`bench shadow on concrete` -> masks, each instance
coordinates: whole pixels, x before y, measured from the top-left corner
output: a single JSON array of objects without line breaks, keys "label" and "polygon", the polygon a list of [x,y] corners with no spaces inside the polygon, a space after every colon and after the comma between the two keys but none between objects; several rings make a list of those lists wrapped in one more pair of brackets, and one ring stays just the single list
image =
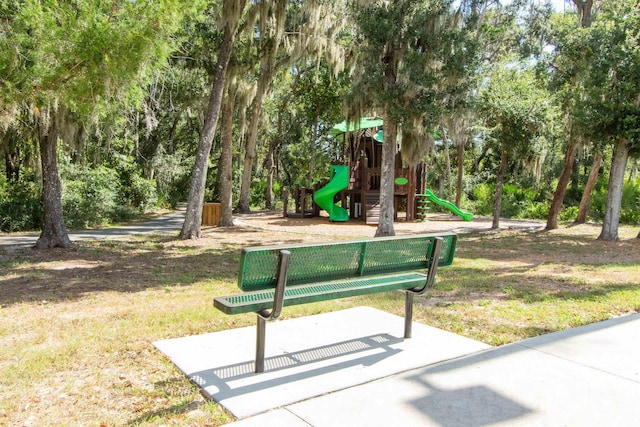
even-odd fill
[{"label": "bench shadow on concrete", "polygon": [[[192,373],[188,375],[191,380],[202,388],[205,394],[217,401],[243,395],[249,392],[254,392],[303,380],[346,369],[355,366],[369,366],[403,351],[391,345],[401,343],[403,339],[383,333],[312,348],[271,357],[265,358],[265,373],[272,373],[299,368],[316,363],[372,351],[377,352],[361,357],[349,358],[349,360],[308,370],[296,370],[291,374],[274,377],[263,376],[266,381],[259,381],[235,388],[231,383],[248,378],[259,378],[261,374],[254,374],[255,362],[252,360]],[[209,394],[207,388],[214,387],[218,392]]]},{"label": "bench shadow on concrete", "polygon": [[270,327],[265,373],[254,374],[255,338],[255,327],[246,327],[193,336],[154,341],[154,346],[163,353],[191,380],[200,387],[201,393],[219,403],[234,416],[240,419],[376,381],[400,373],[490,348],[485,344],[425,325],[414,324],[412,339],[406,339],[395,332],[403,329],[404,318],[367,307],[359,307],[274,322]]}]

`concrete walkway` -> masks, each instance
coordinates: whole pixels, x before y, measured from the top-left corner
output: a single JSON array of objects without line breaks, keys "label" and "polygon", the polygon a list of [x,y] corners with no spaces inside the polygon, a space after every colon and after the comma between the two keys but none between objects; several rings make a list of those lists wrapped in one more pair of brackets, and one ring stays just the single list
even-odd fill
[{"label": "concrete walkway", "polygon": [[[177,234],[181,229],[184,222],[185,214],[184,207],[171,213],[149,221],[141,223],[110,228],[106,228],[91,230],[83,230],[69,231],[68,234],[72,242],[86,240],[100,240],[149,234]],[[0,247],[26,247],[35,245],[40,233],[0,233]]]},{"label": "concrete walkway", "polygon": [[550,334],[495,348],[424,325],[414,324],[414,337],[408,340],[401,339],[402,318],[365,307],[270,323],[267,330],[267,371],[257,375],[252,372],[254,328],[244,328],[153,343],[210,396],[241,420],[233,427],[284,426],[296,427],[369,426],[617,426],[636,425],[640,419],[640,314],[629,315],[590,325]]}]

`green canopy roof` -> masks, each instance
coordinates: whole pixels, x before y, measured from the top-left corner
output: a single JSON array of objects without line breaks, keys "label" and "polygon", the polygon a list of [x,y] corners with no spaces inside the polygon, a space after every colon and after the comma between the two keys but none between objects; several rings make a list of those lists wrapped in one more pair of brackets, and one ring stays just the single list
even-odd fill
[{"label": "green canopy roof", "polygon": [[383,125],[383,120],[378,118],[363,118],[357,123],[353,122],[349,122],[348,126],[346,121],[336,124],[329,132],[330,135],[337,136],[344,133],[362,129],[374,128]]},{"label": "green canopy roof", "polygon": [[[346,121],[337,124],[329,130],[329,134],[335,137],[337,137],[347,132],[363,129],[377,128],[378,127],[383,126],[383,120],[379,118],[362,118],[357,124],[354,122],[349,122],[348,128]],[[375,141],[382,143],[384,138],[383,130],[378,130],[373,136]],[[430,131],[431,136],[436,139],[441,139],[440,135],[434,131]]]}]

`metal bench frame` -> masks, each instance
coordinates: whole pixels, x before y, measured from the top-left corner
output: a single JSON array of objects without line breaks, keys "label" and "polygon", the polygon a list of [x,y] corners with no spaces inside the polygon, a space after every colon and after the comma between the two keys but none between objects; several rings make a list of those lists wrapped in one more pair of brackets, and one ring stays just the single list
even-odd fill
[{"label": "metal bench frame", "polygon": [[[265,366],[266,323],[275,320],[281,315],[284,304],[291,255],[291,251],[285,248],[278,251],[278,260],[276,272],[276,282],[274,291],[272,308],[257,312],[257,322],[255,368],[256,373],[264,372]],[[433,241],[429,257],[425,260],[428,270],[426,274],[420,274],[424,279],[424,286],[399,289],[405,291],[405,307],[404,338],[412,338],[412,325],[414,296],[422,294],[433,285],[438,265],[444,238],[432,235]],[[222,300],[230,297],[218,297],[213,300],[216,307],[224,311],[221,304]],[[377,291],[373,290],[367,293],[383,292],[383,290]],[[390,284],[393,280],[393,275],[389,275]],[[385,278],[384,274],[375,276]]]}]

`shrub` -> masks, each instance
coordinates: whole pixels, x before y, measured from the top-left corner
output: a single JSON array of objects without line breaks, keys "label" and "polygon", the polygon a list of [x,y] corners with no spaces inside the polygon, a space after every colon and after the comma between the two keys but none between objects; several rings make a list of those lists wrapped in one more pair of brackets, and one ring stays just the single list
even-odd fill
[{"label": "shrub", "polygon": [[111,215],[117,205],[117,176],[114,170],[102,166],[92,169],[86,166],[66,164],[65,168],[63,190],[63,208],[66,225],[71,228],[84,228],[102,224],[111,220]]},{"label": "shrub", "polygon": [[250,192],[250,205],[254,207],[264,207],[265,203],[266,183],[266,179],[254,178],[253,177]]},{"label": "shrub", "polygon": [[597,220],[603,220],[606,207],[607,198],[608,192],[608,186],[607,177],[601,176],[597,181],[593,191],[592,192],[589,204],[589,212],[590,216]]},{"label": "shrub", "polygon": [[[620,222],[628,224],[636,224],[640,223],[640,179],[626,181],[624,184],[621,203]],[[589,210],[589,214],[597,220],[603,221],[605,212],[608,194],[608,186],[607,177],[601,177],[598,181],[590,199]]]},{"label": "shrub", "polygon": [[136,174],[132,174],[128,176],[127,185],[124,185],[121,181],[121,199],[119,204],[123,207],[125,207],[142,212],[157,205],[158,198],[155,181],[146,179]]},{"label": "shrub", "polygon": [[0,230],[7,232],[41,229],[42,221],[42,208],[40,194],[40,188],[33,182],[25,180],[14,182],[6,182],[3,177],[0,181]]},{"label": "shrub", "polygon": [[476,215],[490,215],[492,214],[495,201],[495,187],[486,183],[479,183],[472,191],[472,209]]},{"label": "shrub", "polygon": [[518,212],[518,218],[539,219],[547,219],[549,212],[549,204],[545,202],[532,202],[524,206],[522,210]]},{"label": "shrub", "polygon": [[578,215],[579,207],[577,206],[570,206],[565,208],[559,213],[558,218],[560,221],[567,222],[575,221]]}]

